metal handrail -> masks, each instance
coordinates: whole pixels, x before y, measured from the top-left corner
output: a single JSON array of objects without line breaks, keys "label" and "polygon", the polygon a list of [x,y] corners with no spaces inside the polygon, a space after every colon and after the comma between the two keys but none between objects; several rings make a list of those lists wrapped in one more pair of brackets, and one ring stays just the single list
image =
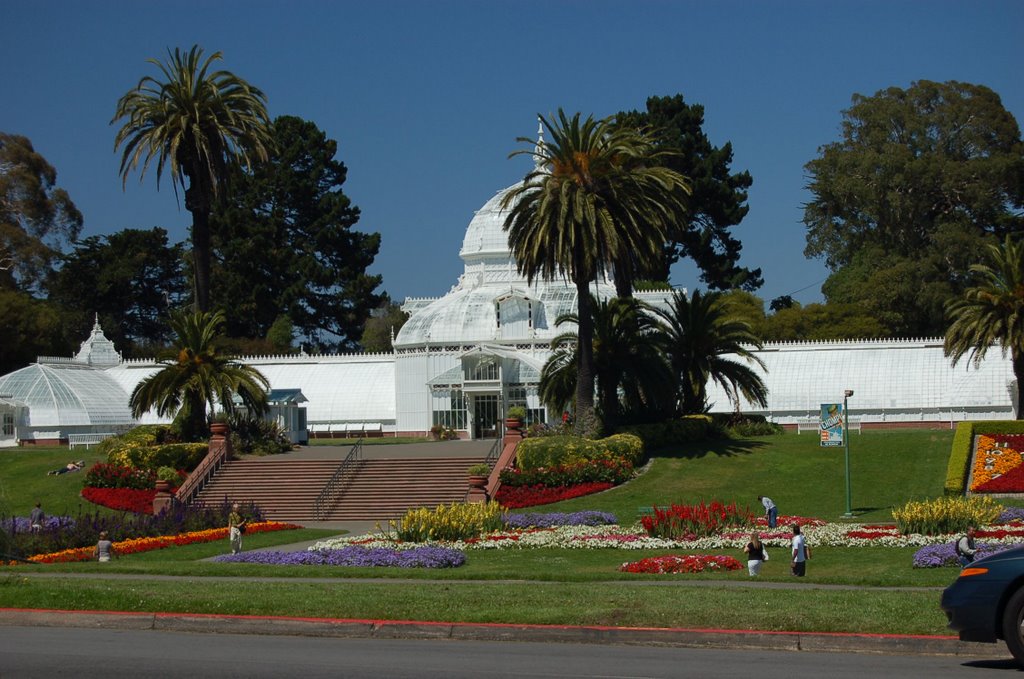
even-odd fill
[{"label": "metal handrail", "polygon": [[498,437],[495,441],[483,462],[493,468],[503,447],[503,439]]},{"label": "metal handrail", "polygon": [[178,501],[186,505],[190,503],[227,459],[227,446],[223,445],[214,450],[210,450],[197,467],[185,480],[177,490],[175,497]]},{"label": "metal handrail", "polygon": [[361,437],[353,446],[345,458],[336,469],[317,498],[314,503],[314,515],[317,520],[324,520],[326,516],[325,506],[334,496],[336,489],[340,487],[347,474],[360,459],[363,439]]}]

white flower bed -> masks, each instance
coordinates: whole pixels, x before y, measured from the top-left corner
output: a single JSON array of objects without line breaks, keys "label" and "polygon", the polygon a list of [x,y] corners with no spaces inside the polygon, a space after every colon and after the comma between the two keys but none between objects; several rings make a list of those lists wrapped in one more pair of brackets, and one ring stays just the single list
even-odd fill
[{"label": "white flower bed", "polygon": [[[701,550],[730,549],[741,550],[749,541],[751,530],[743,530],[692,540],[672,540],[649,537],[640,526],[626,527],[611,525],[607,526],[564,526],[551,528],[501,531],[487,534],[476,540],[436,544],[463,550],[476,549],[525,549],[538,548],[593,549],[609,548],[635,550],[650,549],[678,549]],[[958,536],[953,534],[931,536],[916,534],[902,536],[894,529],[865,528],[864,524],[845,524],[832,523],[819,526],[805,526],[802,531],[811,546],[859,547],[868,546],[901,547],[915,547],[953,542]],[[422,543],[406,543],[398,542],[381,533],[369,536],[350,536],[319,541],[309,550],[338,549],[355,544],[371,547],[410,548]],[[758,529],[762,541],[770,547],[789,548],[792,530],[779,528],[771,531]],[[979,537],[980,542],[1002,544],[1015,544],[1024,542],[1024,535],[1009,535],[1001,538]],[[883,534],[872,538],[850,537],[849,532],[866,531]],[[1022,526],[1016,525],[1002,528],[1021,530]]]}]

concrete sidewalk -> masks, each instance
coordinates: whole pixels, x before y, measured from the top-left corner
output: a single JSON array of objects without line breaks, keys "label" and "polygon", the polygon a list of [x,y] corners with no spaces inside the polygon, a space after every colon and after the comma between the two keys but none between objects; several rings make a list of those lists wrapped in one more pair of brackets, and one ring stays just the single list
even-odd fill
[{"label": "concrete sidewalk", "polygon": [[445,639],[523,642],[528,641],[613,644],[756,650],[865,653],[907,655],[944,655],[983,659],[1010,659],[1010,654],[1004,645],[965,643],[953,637],[914,635],[886,635],[670,628],[631,628],[600,626],[536,625],[490,623],[312,618],[277,616],[245,616],[206,614],[4,609],[0,607],[0,626],[74,627],[208,633],[376,638],[387,639]]}]

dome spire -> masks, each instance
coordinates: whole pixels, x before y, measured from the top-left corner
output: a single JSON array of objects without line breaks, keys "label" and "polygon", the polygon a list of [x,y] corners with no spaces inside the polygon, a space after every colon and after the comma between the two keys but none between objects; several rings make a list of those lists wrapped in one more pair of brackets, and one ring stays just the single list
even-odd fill
[{"label": "dome spire", "polygon": [[542,119],[538,114],[538,139],[535,148],[534,157],[535,155],[535,168],[539,171],[547,164],[544,156],[545,144],[543,137],[543,123]]}]

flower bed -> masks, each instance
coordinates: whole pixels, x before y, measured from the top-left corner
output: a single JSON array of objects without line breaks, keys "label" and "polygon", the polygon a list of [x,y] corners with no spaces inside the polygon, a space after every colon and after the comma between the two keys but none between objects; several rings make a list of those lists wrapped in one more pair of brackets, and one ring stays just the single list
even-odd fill
[{"label": "flower bed", "polygon": [[[672,539],[649,536],[640,526],[626,527],[615,525],[578,525],[541,528],[510,529],[486,533],[477,538],[449,543],[433,543],[460,549],[521,549],[544,548],[579,549],[672,549],[711,550],[726,549],[740,551],[749,542],[750,530],[727,530],[718,534],[692,539]],[[806,519],[802,531],[810,545],[817,546],[842,547],[918,547],[952,542],[958,536],[953,534],[933,535],[912,534],[903,536],[894,526],[826,523],[816,519]],[[383,533],[368,536],[344,537],[317,542],[311,549],[337,549],[354,544],[376,547],[397,547],[397,543]],[[1024,526],[1017,525],[990,526],[979,532],[990,543],[1013,545],[1024,543]],[[780,526],[774,530],[757,529],[763,543],[778,548],[790,548],[792,531]]]},{"label": "flower bed", "polygon": [[710,555],[669,555],[657,557],[649,557],[636,562],[625,563],[618,569],[622,572],[656,574],[681,573],[698,573],[708,571],[731,571],[741,569],[742,565],[734,558],[730,556]]},{"label": "flower bed", "polygon": [[[913,568],[927,568],[952,566],[961,567],[955,547],[955,542],[945,543],[925,546],[915,552],[913,559]],[[1019,544],[1009,544],[977,543],[976,559],[995,554],[1019,546]]]},{"label": "flower bed", "polygon": [[551,487],[540,485],[512,487],[502,485],[495,496],[495,501],[507,508],[519,508],[547,504],[591,494],[612,488],[615,484],[604,482],[593,482],[561,487]]},{"label": "flower bed", "polygon": [[252,563],[268,565],[311,565],[365,567],[435,568],[452,568],[462,566],[466,559],[464,552],[455,549],[432,546],[420,546],[403,549],[351,545],[345,548],[295,552],[269,551],[222,555],[214,558],[214,561],[225,563]]},{"label": "flower bed", "polygon": [[739,508],[735,502],[728,504],[715,500],[708,504],[703,501],[694,505],[678,505],[674,504],[667,508],[653,507],[653,513],[641,519],[642,526],[648,534],[654,537],[684,539],[692,539],[717,533],[728,527],[747,527],[753,524],[754,517],[748,508]]},{"label": "flower bed", "polygon": [[610,513],[594,511],[582,511],[569,514],[563,513],[531,513],[507,514],[504,519],[508,528],[521,528],[544,527],[586,525],[592,526],[617,524],[617,518]]},{"label": "flower bed", "polygon": [[153,514],[153,503],[156,493],[155,489],[146,490],[125,488],[100,488],[87,486],[81,491],[81,496],[88,501],[112,509],[122,511],[128,511],[141,514]]},{"label": "flower bed", "polygon": [[[137,538],[114,542],[114,548],[119,555],[135,554],[169,547],[226,540],[228,536],[228,528],[218,528],[175,535]],[[28,560],[37,563],[63,563],[88,561],[92,559],[93,546],[63,550],[58,552],[31,556]],[[274,521],[251,523],[246,528],[246,533],[254,533],[296,529],[300,526]]]},{"label": "flower bed", "polygon": [[970,490],[974,492],[1024,492],[1024,467],[1021,454],[1023,440],[1019,436],[999,435],[979,435],[974,455]]}]

